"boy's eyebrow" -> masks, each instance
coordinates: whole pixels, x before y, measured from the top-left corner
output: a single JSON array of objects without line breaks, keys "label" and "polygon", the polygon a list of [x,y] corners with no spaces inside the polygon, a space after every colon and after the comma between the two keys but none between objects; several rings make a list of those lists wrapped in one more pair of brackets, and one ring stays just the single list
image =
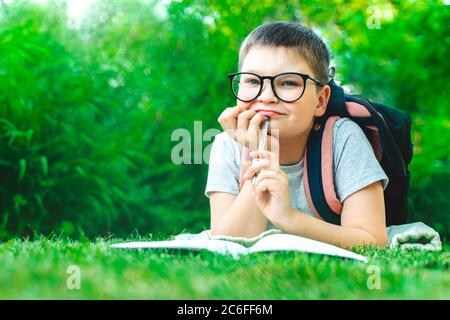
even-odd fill
[{"label": "boy's eyebrow", "polygon": [[[256,70],[250,69],[242,69],[241,72],[247,72],[254,73],[260,75],[262,75],[262,72]],[[304,74],[307,72],[303,72],[298,70],[290,70],[286,71],[282,71],[275,74],[288,73],[290,72],[295,73],[300,73]]]},{"label": "boy's eyebrow", "polygon": [[245,72],[249,72],[259,74],[259,71],[254,70],[250,69],[244,69],[240,71]]}]

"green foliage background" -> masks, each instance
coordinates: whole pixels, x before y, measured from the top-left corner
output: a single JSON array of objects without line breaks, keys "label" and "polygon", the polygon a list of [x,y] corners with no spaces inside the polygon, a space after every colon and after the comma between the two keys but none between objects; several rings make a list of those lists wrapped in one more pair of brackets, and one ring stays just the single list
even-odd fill
[{"label": "green foliage background", "polygon": [[[16,0],[11,2],[0,1],[0,236],[5,238],[36,233],[64,232],[75,237],[114,234],[122,237],[136,230],[140,233],[178,233],[184,230],[200,231],[209,225],[209,203],[204,194],[208,168],[206,163],[177,165],[171,161],[171,151],[178,142],[170,138],[176,128],[187,128],[194,138],[194,121],[202,121],[203,132],[210,128],[221,129],[216,119],[225,107],[234,105],[225,75],[236,70],[239,44],[251,30],[267,20],[296,20],[320,32],[331,49],[338,79],[371,99],[409,112],[414,120],[413,135],[415,144],[410,195],[410,221],[422,221],[434,227],[444,236],[449,236],[449,200],[447,188],[450,182],[449,146],[449,89],[450,7],[441,1],[277,1],[273,0],[171,1],[167,5],[155,0],[94,0],[79,27],[72,23],[67,14],[65,1],[49,1],[44,4]],[[381,14],[378,26],[373,24],[374,14]],[[212,142],[204,140],[202,151]]]}]

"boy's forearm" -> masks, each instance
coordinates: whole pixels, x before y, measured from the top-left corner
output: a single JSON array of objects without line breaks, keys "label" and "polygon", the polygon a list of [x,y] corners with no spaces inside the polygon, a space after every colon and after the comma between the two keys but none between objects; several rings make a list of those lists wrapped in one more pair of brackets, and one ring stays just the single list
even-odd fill
[{"label": "boy's forearm", "polygon": [[328,223],[299,211],[293,209],[294,213],[289,221],[275,225],[283,231],[287,233],[298,235],[307,238],[335,245],[346,248],[351,248],[352,246],[369,245],[387,246],[387,243],[382,243],[367,231],[359,228],[340,226]]},{"label": "boy's forearm", "polygon": [[241,191],[232,205],[227,211],[220,221],[217,228],[211,230],[212,235],[244,236],[242,237],[253,237],[266,230],[268,221],[266,217],[262,214],[257,206],[252,193],[251,181],[247,179]]}]

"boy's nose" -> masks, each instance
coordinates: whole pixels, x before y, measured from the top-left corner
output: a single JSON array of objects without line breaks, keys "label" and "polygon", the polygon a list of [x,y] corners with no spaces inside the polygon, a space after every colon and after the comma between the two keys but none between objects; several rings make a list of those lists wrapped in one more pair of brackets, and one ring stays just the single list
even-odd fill
[{"label": "boy's nose", "polygon": [[270,79],[264,79],[263,86],[261,93],[258,97],[257,100],[261,101],[262,102],[277,102],[278,100],[278,98],[276,97],[274,92],[272,86]]}]

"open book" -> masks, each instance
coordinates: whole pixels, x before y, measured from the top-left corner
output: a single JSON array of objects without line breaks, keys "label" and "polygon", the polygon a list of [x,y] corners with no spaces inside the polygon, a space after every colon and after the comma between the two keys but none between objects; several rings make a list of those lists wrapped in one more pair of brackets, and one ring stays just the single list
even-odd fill
[{"label": "open book", "polygon": [[229,237],[225,236],[211,236],[208,229],[198,234],[185,234],[177,236],[173,240],[132,242],[112,244],[112,248],[145,249],[154,249],[197,250],[195,251],[206,250],[222,254],[229,254],[238,259],[242,255],[259,252],[290,251],[294,251],[333,256],[358,260],[362,262],[367,262],[367,258],[351,251],[340,248],[336,246],[298,236],[288,234],[284,234],[279,230],[273,229],[265,232],[254,238]]}]

